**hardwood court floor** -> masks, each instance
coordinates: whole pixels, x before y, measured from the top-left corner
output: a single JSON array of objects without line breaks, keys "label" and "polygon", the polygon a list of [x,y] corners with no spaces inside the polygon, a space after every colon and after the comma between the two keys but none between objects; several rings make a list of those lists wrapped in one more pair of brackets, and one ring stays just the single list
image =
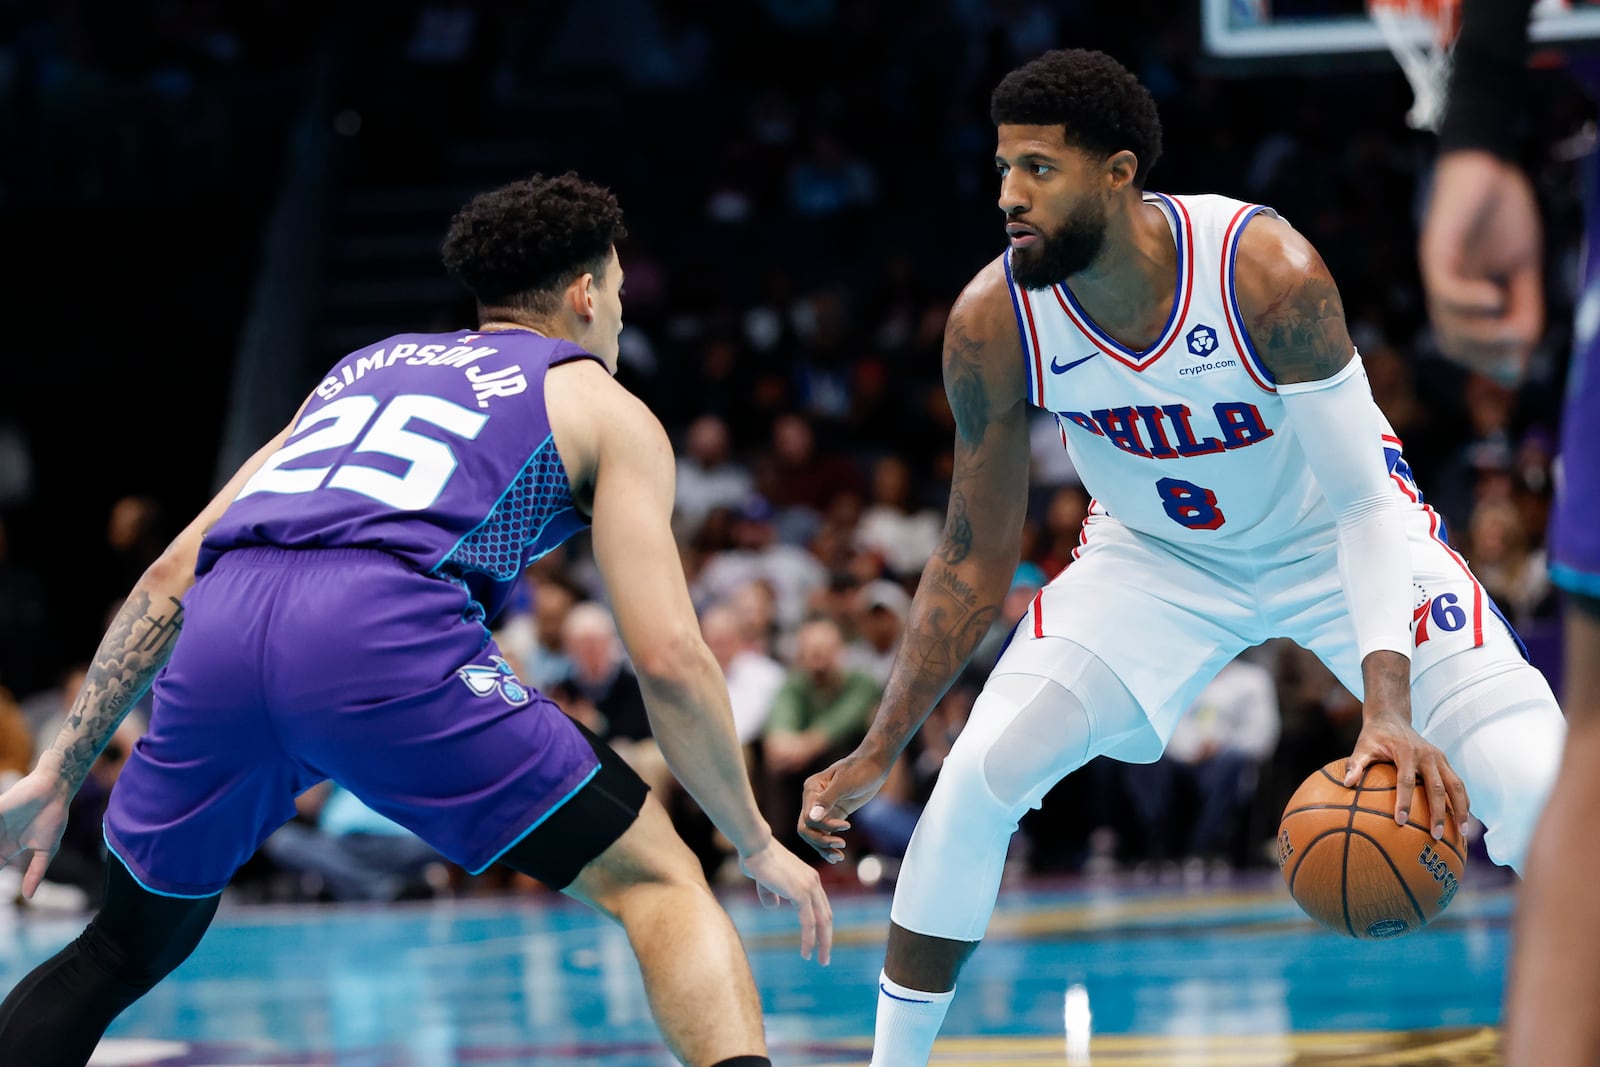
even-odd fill
[{"label": "hardwood court floor", "polygon": [[[1471,880],[1436,925],[1397,942],[1359,943],[1324,932],[1295,909],[1274,872],[1198,887],[1133,885],[1120,880],[1004,891],[990,936],[965,973],[933,1062],[942,1066],[1084,1064],[1112,1067],[1494,1064],[1513,890],[1500,877]],[[227,907],[193,958],[117,1023],[93,1061],[99,1067],[437,1067],[532,1064],[643,1067],[671,1064],[656,1035],[625,936],[577,905],[548,897],[370,907]],[[800,959],[792,913],[763,911],[750,893],[732,892],[725,898],[746,941],[764,1000],[775,1064],[814,1067],[866,1064],[889,902],[887,893],[835,895],[837,934],[834,964],[827,970]],[[8,987],[79,931],[83,918],[0,915],[0,981]]]}]

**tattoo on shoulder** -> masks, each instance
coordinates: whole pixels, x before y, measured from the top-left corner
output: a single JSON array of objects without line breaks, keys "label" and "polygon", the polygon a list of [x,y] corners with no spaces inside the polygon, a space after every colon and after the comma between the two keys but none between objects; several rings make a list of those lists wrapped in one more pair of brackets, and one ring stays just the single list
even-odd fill
[{"label": "tattoo on shoulder", "polygon": [[976,446],[983,438],[989,422],[989,402],[982,372],[982,343],[970,337],[959,323],[952,327],[945,349],[945,374],[949,399],[961,440],[970,446]]},{"label": "tattoo on shoulder", "polygon": [[1310,276],[1281,293],[1262,313],[1255,327],[1256,340],[1263,360],[1277,381],[1285,383],[1322,380],[1334,374],[1348,362],[1353,352],[1338,291],[1331,278]]}]

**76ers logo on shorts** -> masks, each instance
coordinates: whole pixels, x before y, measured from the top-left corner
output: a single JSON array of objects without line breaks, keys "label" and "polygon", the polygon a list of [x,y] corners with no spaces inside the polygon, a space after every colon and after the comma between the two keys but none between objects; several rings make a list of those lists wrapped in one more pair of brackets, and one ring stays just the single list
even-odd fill
[{"label": "76ers logo on shorts", "polygon": [[510,666],[501,656],[490,656],[493,666],[469,665],[458,670],[458,675],[476,697],[484,697],[497,692],[506,703],[515,706],[526,703],[530,697],[530,691],[516,677]]},{"label": "76ers logo on shorts", "polygon": [[1431,639],[1430,622],[1434,629],[1446,632],[1460,631],[1465,625],[1467,620],[1466,611],[1460,606],[1458,596],[1453,593],[1444,593],[1431,597],[1425,588],[1418,583],[1414,583],[1415,596],[1413,610],[1414,647],[1419,647]]},{"label": "76ers logo on shorts", "polygon": [[1189,350],[1193,355],[1203,357],[1209,355],[1217,349],[1217,336],[1215,330],[1208,325],[1200,324],[1195,327],[1187,334],[1186,339]]}]

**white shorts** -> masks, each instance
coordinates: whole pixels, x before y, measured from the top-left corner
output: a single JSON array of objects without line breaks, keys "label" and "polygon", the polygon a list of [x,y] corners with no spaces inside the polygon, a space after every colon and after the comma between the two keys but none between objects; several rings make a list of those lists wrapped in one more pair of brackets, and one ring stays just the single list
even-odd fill
[{"label": "white shorts", "polygon": [[[1242,650],[1275,637],[1288,637],[1316,654],[1359,699],[1363,687],[1356,636],[1339,575],[1333,530],[1315,541],[1298,540],[1290,552],[1202,554],[1136,532],[1101,512],[1088,519],[1078,558],[1035,597],[994,671],[1049,677],[1050,637],[1066,638],[1086,648],[1109,666],[1142,706],[1156,737],[1116,756],[1134,762],[1158,759],[1181,717],[1209,681]],[[1437,517],[1419,508],[1406,514],[1414,577],[1412,672],[1414,723],[1439,745],[1439,733],[1457,735],[1473,723],[1429,721],[1434,709],[1464,684],[1524,663],[1520,644],[1460,555],[1437,537]]]}]

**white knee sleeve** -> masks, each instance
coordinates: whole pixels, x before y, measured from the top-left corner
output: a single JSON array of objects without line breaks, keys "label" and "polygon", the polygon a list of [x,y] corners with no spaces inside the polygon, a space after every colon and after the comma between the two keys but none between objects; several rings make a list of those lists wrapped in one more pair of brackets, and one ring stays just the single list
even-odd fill
[{"label": "white knee sleeve", "polygon": [[1091,758],[1133,741],[1145,749],[1154,733],[1134,698],[1104,663],[1074,642],[1049,638],[1061,647],[1050,678],[1014,673],[991,676],[943,767],[931,798],[920,818],[903,863],[892,910],[892,921],[908,931],[953,940],[980,941],[992,913],[1011,836],[1024,812],[1038,805],[1054,784]]},{"label": "white knee sleeve", "polygon": [[[1473,815],[1485,825],[1485,845],[1492,859],[1521,873],[1528,846],[1545,801],[1557,775],[1565,733],[1565,721],[1550,686],[1541,673],[1523,662],[1514,668],[1471,682],[1440,700],[1433,706],[1424,735],[1443,750],[1468,790]],[[1418,681],[1419,696],[1425,688],[1426,674]]]}]

